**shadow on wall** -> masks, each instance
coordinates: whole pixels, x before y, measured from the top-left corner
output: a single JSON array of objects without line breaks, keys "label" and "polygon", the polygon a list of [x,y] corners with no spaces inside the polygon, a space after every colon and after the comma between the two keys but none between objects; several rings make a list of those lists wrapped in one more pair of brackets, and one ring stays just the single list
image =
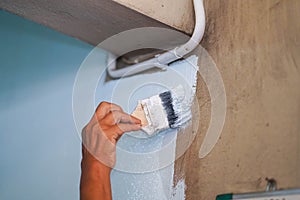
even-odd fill
[{"label": "shadow on wall", "polygon": [[[80,170],[80,142],[76,132],[72,114],[72,90],[76,73],[81,63],[93,47],[89,45],[39,25],[3,11],[0,12],[0,111],[0,199],[6,200],[31,199],[71,199],[78,199],[78,189]],[[103,64],[106,56],[103,52]]]}]

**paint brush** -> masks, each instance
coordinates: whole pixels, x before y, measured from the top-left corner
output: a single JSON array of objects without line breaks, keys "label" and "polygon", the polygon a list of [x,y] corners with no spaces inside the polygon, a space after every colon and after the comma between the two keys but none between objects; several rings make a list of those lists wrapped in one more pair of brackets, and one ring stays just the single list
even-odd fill
[{"label": "paint brush", "polygon": [[170,128],[177,128],[181,126],[191,119],[191,114],[190,103],[184,103],[185,98],[185,94],[184,89],[181,85],[175,88],[175,89],[163,92],[158,95],[153,96],[139,101],[137,106],[135,110],[133,111],[132,116],[140,119],[142,123],[142,130],[151,136],[163,130]]}]

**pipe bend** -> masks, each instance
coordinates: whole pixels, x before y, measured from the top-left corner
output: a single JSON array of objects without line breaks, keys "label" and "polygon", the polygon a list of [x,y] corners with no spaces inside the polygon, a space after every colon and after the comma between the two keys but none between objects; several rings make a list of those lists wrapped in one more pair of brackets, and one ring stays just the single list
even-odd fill
[{"label": "pipe bend", "polygon": [[204,34],[205,28],[205,13],[203,4],[203,0],[193,0],[195,16],[195,27],[192,36],[187,43],[175,48],[172,50],[164,53],[158,56],[142,62],[127,67],[122,69],[116,69],[116,63],[115,59],[109,62],[109,65],[107,70],[109,75],[113,78],[118,78],[128,76],[156,67],[162,68],[172,62],[181,58],[195,49],[198,45],[202,39]]}]

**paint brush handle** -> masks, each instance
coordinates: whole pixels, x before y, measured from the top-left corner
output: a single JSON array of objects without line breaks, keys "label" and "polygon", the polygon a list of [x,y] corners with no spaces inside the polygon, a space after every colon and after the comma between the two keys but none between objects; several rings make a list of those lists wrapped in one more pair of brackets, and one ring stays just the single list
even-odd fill
[{"label": "paint brush handle", "polygon": [[143,127],[148,125],[148,122],[144,111],[143,106],[139,103],[135,109],[132,113],[131,115],[141,120],[141,123]]}]

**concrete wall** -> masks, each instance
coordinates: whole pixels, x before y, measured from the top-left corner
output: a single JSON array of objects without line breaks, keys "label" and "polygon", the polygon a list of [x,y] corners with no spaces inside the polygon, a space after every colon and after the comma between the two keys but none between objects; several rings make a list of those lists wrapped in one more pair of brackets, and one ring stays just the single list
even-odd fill
[{"label": "concrete wall", "polygon": [[192,0],[150,0],[152,1],[144,0],[114,0],[114,1],[134,10],[168,25],[188,34],[192,34],[194,27],[194,18],[193,5]]},{"label": "concrete wall", "polygon": [[111,0],[92,0],[88,1],[84,0],[54,0],[50,1],[40,0],[0,0],[0,8],[21,16],[59,31],[70,36],[77,38],[91,44],[96,45],[107,38],[125,30],[148,26],[155,27],[168,27],[168,26],[142,14],[119,4]]},{"label": "concrete wall", "polygon": [[[198,152],[210,121],[210,101],[207,89],[202,79],[198,84],[198,101],[200,102],[201,112],[200,128],[196,138],[191,147],[182,158],[177,161],[177,176],[185,177],[187,188],[186,192],[187,198],[201,200],[214,199],[217,194],[231,192],[238,192],[261,191],[265,189],[266,182],[265,178],[275,178],[278,182],[278,188],[287,188],[300,187],[300,126],[299,122],[300,116],[300,42],[300,25],[298,21],[299,17],[300,2],[296,0],[280,1],[272,0],[268,1],[252,0],[240,1],[230,0],[226,1],[212,0],[205,0],[205,6],[207,21],[207,26],[204,39],[201,44],[208,52],[216,63],[223,78],[227,96],[227,115],[225,125],[221,137],[212,152],[204,159],[198,159]],[[199,66],[205,67],[205,58],[200,56]]]}]

